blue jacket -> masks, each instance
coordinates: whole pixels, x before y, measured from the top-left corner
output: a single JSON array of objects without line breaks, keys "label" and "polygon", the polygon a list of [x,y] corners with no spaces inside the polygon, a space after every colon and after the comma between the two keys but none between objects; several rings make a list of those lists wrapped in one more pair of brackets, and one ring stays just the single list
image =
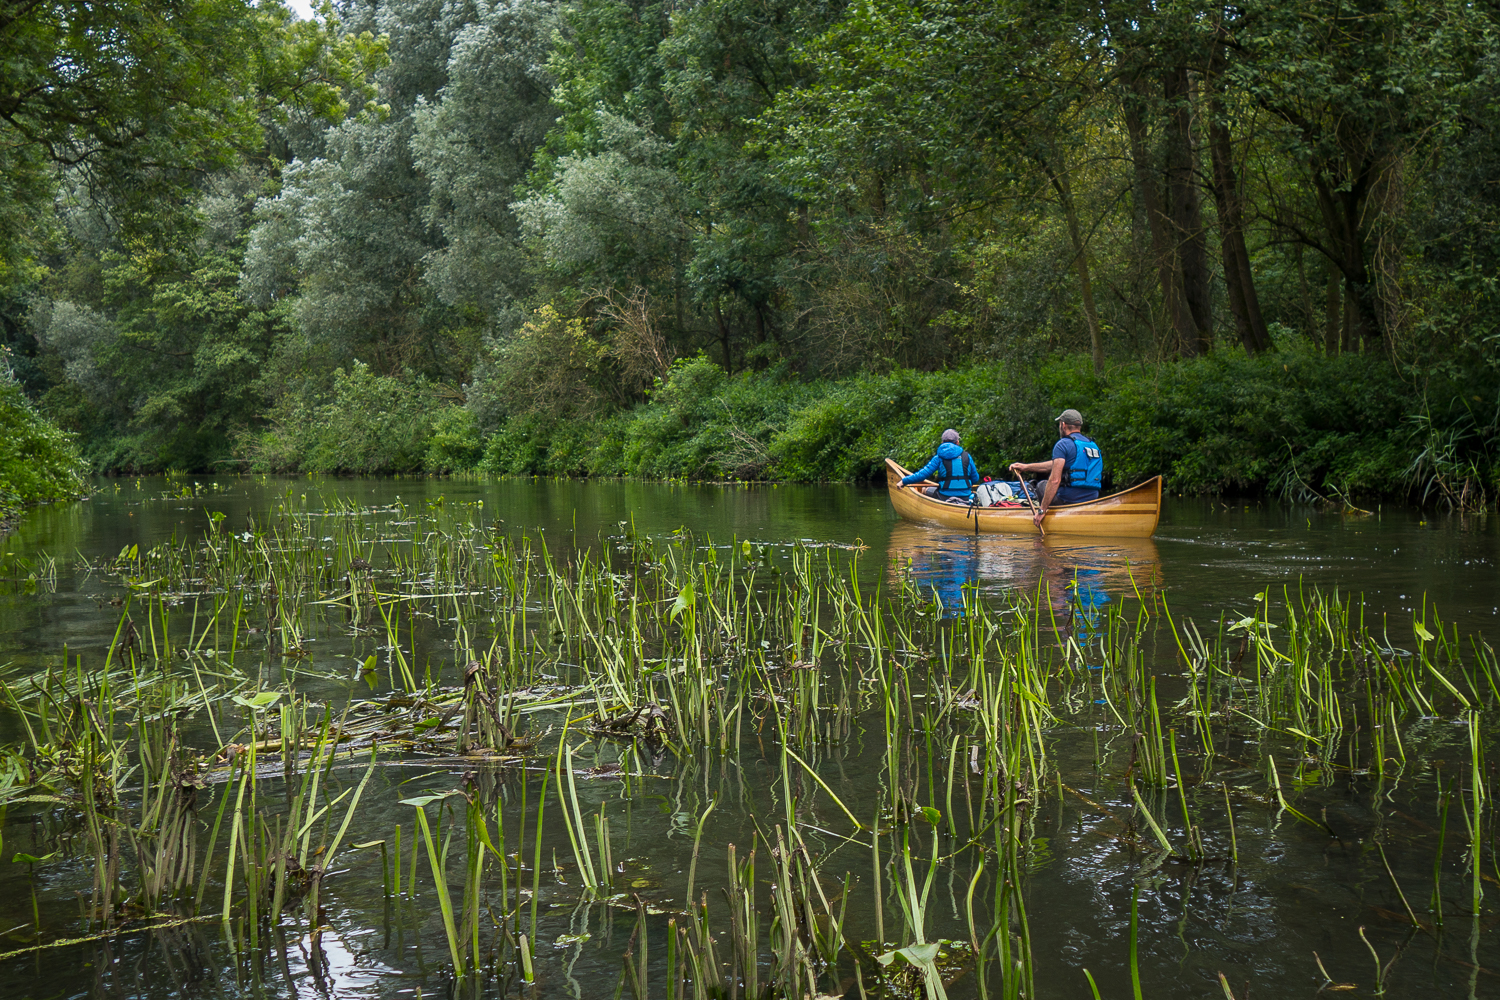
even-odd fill
[{"label": "blue jacket", "polygon": [[[943,442],[937,452],[923,468],[902,479],[902,485],[911,485],[928,478],[939,481],[939,495],[948,496],[967,497],[981,478],[971,457],[958,445],[950,442]],[[951,483],[944,483],[951,478]]]}]

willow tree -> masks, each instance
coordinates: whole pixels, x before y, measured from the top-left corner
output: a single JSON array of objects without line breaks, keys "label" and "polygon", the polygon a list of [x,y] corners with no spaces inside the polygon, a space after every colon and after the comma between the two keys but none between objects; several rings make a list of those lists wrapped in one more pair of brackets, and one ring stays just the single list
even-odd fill
[{"label": "willow tree", "polygon": [[289,380],[321,385],[336,367],[363,361],[379,374],[411,371],[456,381],[463,377],[474,354],[478,333],[425,280],[429,258],[445,246],[443,231],[431,212],[431,181],[418,165],[414,144],[423,110],[446,87],[453,42],[463,29],[479,19],[482,4],[433,0],[359,0],[343,5],[343,32],[385,38],[390,61],[376,73],[376,110],[352,115],[327,128],[318,140],[319,154],[294,160],[282,171],[280,194],[257,205],[258,223],[246,251],[244,291],[259,306],[292,294],[304,361],[287,373]]}]

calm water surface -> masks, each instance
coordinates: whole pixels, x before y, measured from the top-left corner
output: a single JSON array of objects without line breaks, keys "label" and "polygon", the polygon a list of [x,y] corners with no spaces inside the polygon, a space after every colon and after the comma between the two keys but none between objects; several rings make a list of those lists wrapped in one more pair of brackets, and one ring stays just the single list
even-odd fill
[{"label": "calm water surface", "polygon": [[[0,547],[0,661],[12,676],[61,664],[64,651],[98,659],[120,622],[119,587],[88,572],[87,561],[203,532],[217,513],[231,531],[249,528],[290,497],[316,507],[337,496],[365,506],[482,504],[483,517],[564,553],[627,532],[661,538],[685,528],[701,540],[859,545],[862,582],[887,586],[908,575],[952,608],[969,586],[992,598],[1012,589],[1030,590],[1054,610],[1083,618],[1141,593],[1164,593],[1175,617],[1207,623],[1248,613],[1257,593],[1315,586],[1363,595],[1366,621],[1387,623],[1393,642],[1436,614],[1463,634],[1500,644],[1500,545],[1495,518],[1436,517],[1389,506],[1369,517],[1348,517],[1304,507],[1169,498],[1155,539],[1078,541],[971,535],[897,521],[883,489],[840,486],[718,487],[608,482],[182,478],[98,481],[89,501],[32,511]],[[1356,778],[1327,792],[1321,804],[1345,834],[1337,843],[1266,811],[1238,814],[1241,866],[1141,872],[1141,859],[1093,831],[1086,799],[1053,798],[1038,820],[1034,869],[1027,893],[1040,996],[1087,997],[1081,966],[1092,970],[1105,997],[1130,996],[1123,949],[1132,888],[1141,885],[1142,975],[1147,997],[1222,997],[1216,974],[1223,970],[1241,997],[1314,996],[1323,983],[1311,954],[1316,951],[1335,979],[1361,984],[1343,995],[1373,995],[1372,958],[1355,931],[1361,925],[1390,970],[1390,995],[1500,996],[1500,962],[1489,917],[1434,940],[1413,930],[1367,835],[1386,823],[1385,850],[1398,876],[1424,901],[1433,861],[1412,846],[1436,822],[1433,797],[1412,787],[1421,775],[1381,788],[1391,815],[1372,815]],[[275,932],[284,945],[262,970],[235,961],[211,924],[12,958],[0,966],[0,996],[387,996],[443,993],[446,952],[434,907],[383,905],[371,860],[361,855],[329,874],[323,962],[313,961],[292,922]],[[717,892],[726,844],[740,842],[757,812],[773,812],[777,757],[757,751],[731,761],[664,762],[660,790],[628,796],[597,783],[584,789],[586,810],[610,800],[619,815],[617,855],[655,907],[678,905],[691,840],[686,826],[715,796],[728,798],[705,830],[700,885]],[[574,934],[546,957],[537,996],[613,997],[633,916],[603,907],[571,908],[549,903],[543,941]],[[32,919],[31,892],[37,889],[43,927],[77,925],[75,893],[88,887],[88,870],[78,861],[42,866],[0,865],[0,921],[13,928]],[[382,775],[359,824],[381,836],[410,812],[395,802],[414,787],[451,787],[457,776],[394,766]],[[345,676],[370,643],[331,628],[309,636],[310,658],[296,666],[310,678]],[[1095,772],[1095,744],[1079,730],[1056,735],[1060,776],[1090,798],[1118,797]],[[872,737],[853,739],[841,752],[836,787],[856,800],[879,770],[882,749]],[[46,824],[26,808],[12,807],[4,825],[6,855],[45,847]],[[421,633],[425,659],[445,682],[453,682],[451,649],[435,624]],[[1468,754],[1450,720],[1432,720],[1427,761]],[[961,910],[966,885],[941,885],[951,924]],[[23,738],[14,713],[5,712],[0,737]],[[971,996],[974,986],[958,982],[952,996]],[[570,858],[565,837],[554,848]]]},{"label": "calm water surface", "polygon": [[[55,652],[60,642],[83,646],[109,642],[118,616],[99,613],[97,602],[110,588],[76,569],[77,557],[111,557],[125,547],[200,535],[216,511],[235,529],[276,506],[289,490],[316,505],[322,496],[342,496],[373,507],[399,500],[416,507],[435,502],[484,504],[485,515],[516,532],[544,536],[555,546],[589,545],[630,525],[643,534],[661,537],[683,527],[718,541],[858,543],[868,546],[867,565],[885,567],[890,558],[911,559],[918,575],[945,589],[969,579],[991,593],[1087,564],[1092,545],[1078,552],[1060,538],[1045,546],[1010,536],[978,536],[902,522],[893,515],[884,489],[844,486],[718,487],[627,482],[279,479],[165,479],[99,480],[91,500],[33,511],[1,546],[6,554],[58,557],[56,592],[0,596],[0,662]],[[1153,567],[1176,609],[1209,617],[1245,605],[1266,586],[1318,585],[1363,594],[1370,612],[1409,619],[1425,600],[1464,631],[1487,634],[1500,623],[1500,518],[1432,516],[1407,508],[1384,508],[1372,517],[1350,517],[1282,504],[1222,502],[1168,497],[1156,537],[1118,547],[1121,558]],[[164,492],[191,491],[196,484],[203,495],[157,500]]]}]

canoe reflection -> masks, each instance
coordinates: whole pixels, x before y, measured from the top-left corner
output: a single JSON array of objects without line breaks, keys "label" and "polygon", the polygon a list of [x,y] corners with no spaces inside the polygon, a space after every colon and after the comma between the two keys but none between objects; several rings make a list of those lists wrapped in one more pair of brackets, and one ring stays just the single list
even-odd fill
[{"label": "canoe reflection", "polygon": [[1067,617],[1058,624],[1072,624],[1081,616],[1084,629],[1091,631],[1105,605],[1121,596],[1138,593],[1147,600],[1162,584],[1160,560],[1152,538],[1084,538],[1077,536],[1037,537],[965,533],[907,522],[894,523],[888,549],[891,581],[898,582],[903,576],[922,588],[930,589],[941,602],[945,616],[962,614],[965,584],[987,595],[1012,590],[1036,592],[1059,615]]}]

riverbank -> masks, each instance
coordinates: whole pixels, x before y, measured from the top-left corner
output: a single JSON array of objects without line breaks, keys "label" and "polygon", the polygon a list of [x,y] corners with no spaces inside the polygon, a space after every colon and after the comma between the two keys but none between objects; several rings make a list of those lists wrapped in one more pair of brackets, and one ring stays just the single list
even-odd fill
[{"label": "riverbank", "polygon": [[13,377],[4,357],[0,357],[0,534],[7,533],[27,507],[49,501],[78,498],[84,494],[83,464],[72,436],[59,429],[37,412]]},{"label": "riverbank", "polygon": [[1403,378],[1383,356],[1351,354],[1330,358],[1314,350],[1293,348],[1255,358],[1234,350],[1165,364],[1117,364],[1096,376],[1086,355],[1057,356],[1030,367],[996,360],[937,372],[900,371],[807,381],[784,369],[729,374],[704,357],[679,360],[646,402],[627,408],[553,406],[512,413],[482,406],[436,405],[430,388],[366,374],[347,376],[318,407],[285,414],[269,430],[242,439],[241,453],[254,471],[351,473],[472,472],[498,475],[617,476],[659,479],[854,482],[879,480],[887,455],[911,465],[925,460],[944,427],[956,427],[984,473],[997,474],[1012,460],[1041,458],[1050,451],[1057,411],[1076,406],[1104,447],[1110,477],[1118,487],[1161,472],[1178,493],[1260,495],[1299,499],[1393,498],[1478,509],[1500,494],[1500,413],[1491,374]]}]

